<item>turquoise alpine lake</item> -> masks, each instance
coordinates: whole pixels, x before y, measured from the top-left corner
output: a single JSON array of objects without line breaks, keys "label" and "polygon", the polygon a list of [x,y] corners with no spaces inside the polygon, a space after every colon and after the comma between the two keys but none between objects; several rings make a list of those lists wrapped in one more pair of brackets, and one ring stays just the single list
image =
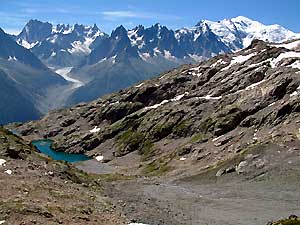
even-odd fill
[{"label": "turquoise alpine lake", "polygon": [[68,162],[75,162],[88,160],[92,158],[90,158],[84,154],[78,154],[62,152],[58,151],[54,151],[51,147],[52,140],[39,140],[37,141],[33,141],[32,144],[42,153],[47,155],[53,159],[56,160],[60,160]]}]

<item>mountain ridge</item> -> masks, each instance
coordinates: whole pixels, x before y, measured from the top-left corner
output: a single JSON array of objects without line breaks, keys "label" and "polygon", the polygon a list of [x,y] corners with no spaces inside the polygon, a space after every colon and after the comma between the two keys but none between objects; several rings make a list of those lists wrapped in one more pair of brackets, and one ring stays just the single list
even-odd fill
[{"label": "mountain ridge", "polygon": [[[193,27],[178,29],[174,31],[157,23],[157,24],[147,28],[141,25],[131,29],[125,29],[122,25],[111,32],[111,37],[121,28],[123,28],[123,34],[120,36],[127,36],[132,47],[136,46],[139,55],[147,53],[152,56],[157,52],[166,57],[170,55],[181,59],[190,55],[194,55],[206,57],[210,57],[214,54],[225,53],[247,47],[253,39],[259,39],[271,42],[279,42],[286,41],[293,38],[299,37],[300,34],[295,33],[279,25],[266,25],[243,16],[239,16],[234,18],[221,20],[217,22],[206,20],[202,20]],[[67,36],[73,33],[79,33],[85,38],[89,37],[93,39],[85,46],[85,50],[80,49],[88,55],[93,49],[97,47],[96,39],[101,38],[108,38],[109,35],[100,31],[96,24],[92,26],[63,24],[53,25],[47,22],[43,22],[36,20],[30,20],[26,25],[20,34],[15,37],[16,41],[21,45],[23,40],[29,43],[23,46],[34,50],[40,56],[36,41],[45,41],[46,38],[51,42],[55,43],[55,35]],[[187,42],[193,43],[203,34],[212,32],[222,44],[215,40],[207,39],[214,43],[219,47],[206,53],[199,51],[193,51],[192,47],[197,49],[197,45],[195,42],[190,48],[186,48]],[[60,46],[62,50],[72,53],[71,49],[64,46]],[[72,42],[81,42],[84,40],[74,40],[69,41],[68,45],[70,46]],[[37,32],[40,28],[43,31],[38,34],[34,34],[33,26]],[[154,39],[166,39],[165,43]],[[183,50],[179,45],[186,45]],[[39,35],[44,38],[35,38]],[[48,53],[47,58],[52,54]],[[57,54],[57,50],[52,52]],[[77,50],[80,51],[79,45]],[[32,36],[30,40],[27,39]]]},{"label": "mountain ridge", "polygon": [[[141,81],[155,76],[160,73],[170,70],[184,64],[193,64],[216,55],[234,52],[244,47],[254,38],[271,39],[268,41],[284,41],[299,36],[275,24],[268,26],[244,17],[235,18],[214,22],[206,20],[202,20],[193,27],[180,29],[175,31],[157,23],[149,28],[141,25],[129,30],[123,26],[119,26],[108,35],[101,31],[96,24],[89,26],[76,24],[72,26],[63,24],[54,25],[36,20],[30,20],[19,35],[7,39],[8,43],[13,38],[19,43],[30,49],[24,51],[19,57],[12,54],[1,56],[7,61],[2,61],[11,71],[15,69],[10,64],[20,65],[18,59],[22,59],[33,66],[37,66],[50,73],[57,71],[69,71],[61,77],[68,77],[72,81],[76,81],[79,85],[67,85],[58,83],[58,87],[46,93],[39,93],[30,97],[34,103],[38,102],[38,110],[45,113],[51,108],[70,106],[82,102],[92,101],[100,96],[121,90]],[[34,73],[28,68],[24,69],[16,65],[14,74],[23,73],[20,68],[28,73]],[[23,89],[24,93],[31,95],[34,88],[30,86],[28,91]],[[3,43],[2,47],[15,45],[14,49],[23,49],[16,44],[7,45]],[[50,105],[45,104],[41,101],[45,96]],[[65,93],[59,97],[58,92]],[[10,75],[7,70],[5,72]]]}]

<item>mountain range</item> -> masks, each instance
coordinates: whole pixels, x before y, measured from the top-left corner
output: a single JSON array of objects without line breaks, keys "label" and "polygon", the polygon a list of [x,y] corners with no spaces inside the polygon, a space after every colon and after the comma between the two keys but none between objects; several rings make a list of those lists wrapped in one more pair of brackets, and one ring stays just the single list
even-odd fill
[{"label": "mountain range", "polygon": [[[0,67],[8,76],[4,79],[10,79],[18,89],[22,96],[33,104],[35,113],[30,117],[25,117],[20,120],[36,118],[40,114],[47,112],[51,109],[93,100],[103,95],[118,91],[138,82],[155,76],[183,64],[196,63],[219,54],[233,52],[248,46],[254,38],[272,42],[281,42],[299,37],[299,34],[294,33],[278,25],[271,25],[267,26],[245,17],[240,16],[235,18],[214,22],[206,20],[202,20],[191,28],[185,28],[173,30],[159,24],[146,28],[141,25],[127,31],[122,25],[118,27],[109,35],[101,31],[95,23],[92,27],[76,24],[74,26],[63,24],[54,25],[50,23],[33,20],[29,21],[19,35],[6,35],[3,31],[0,40],[0,52],[1,63]],[[45,79],[45,83],[32,87],[32,83],[37,82],[35,74],[37,73],[46,75],[39,75],[39,78]],[[25,71],[29,82],[23,84],[20,74]],[[18,46],[18,51],[22,51],[18,56],[14,56],[15,50],[10,45]],[[3,119],[0,123],[8,122]]]}]

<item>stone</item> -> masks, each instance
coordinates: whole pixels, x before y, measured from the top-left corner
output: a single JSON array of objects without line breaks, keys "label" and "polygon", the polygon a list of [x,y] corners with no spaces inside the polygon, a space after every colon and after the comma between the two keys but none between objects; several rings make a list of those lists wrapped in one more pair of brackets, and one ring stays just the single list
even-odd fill
[{"label": "stone", "polygon": [[239,174],[243,173],[244,171],[245,173],[245,168],[248,164],[248,162],[246,161],[241,161],[236,167],[236,172]]},{"label": "stone", "polygon": [[219,177],[225,174],[225,170],[223,169],[221,169],[217,171],[216,176],[217,177]]}]

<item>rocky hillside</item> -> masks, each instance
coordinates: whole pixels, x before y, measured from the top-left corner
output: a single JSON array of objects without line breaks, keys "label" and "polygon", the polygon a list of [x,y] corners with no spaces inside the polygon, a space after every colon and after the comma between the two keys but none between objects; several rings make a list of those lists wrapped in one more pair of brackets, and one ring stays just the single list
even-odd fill
[{"label": "rocky hillside", "polygon": [[212,168],[219,168],[215,173],[219,176],[229,173],[241,173],[252,172],[258,175],[267,171],[275,170],[284,162],[286,170],[296,170],[294,163],[300,161],[295,156],[300,135],[298,127],[299,119],[299,104],[298,91],[300,83],[299,72],[299,41],[275,45],[255,40],[249,47],[237,53],[217,56],[196,66],[186,65],[166,73],[155,79],[149,80],[115,94],[109,95],[90,103],[78,105],[71,108],[52,112],[41,120],[20,125],[17,129],[26,139],[49,138],[54,140],[54,148],[60,151],[73,152],[85,152],[91,156],[104,156],[104,161],[124,172],[152,175],[188,175],[197,174]]},{"label": "rocky hillside", "polygon": [[36,152],[34,148],[21,139],[5,129],[0,128],[0,182],[1,186],[0,193],[0,223],[3,224],[105,224],[126,224],[126,218],[121,216],[116,210],[112,210],[112,205],[104,193],[103,188],[104,177],[93,175],[89,175],[76,169],[71,165],[60,162],[55,162]]},{"label": "rocky hillside", "polygon": [[[299,152],[299,87],[300,83],[299,72],[299,40],[277,45],[255,40],[248,48],[233,54],[217,56],[196,66],[187,65],[160,75],[157,79],[149,80],[115,94],[109,95],[90,103],[77,105],[71,108],[52,112],[40,120],[20,125],[11,125],[27,140],[46,138],[54,140],[53,149],[69,152],[83,152],[100,160],[94,164],[96,160],[86,161],[91,171],[99,171],[104,166],[112,168],[114,172],[130,175],[138,174],[139,178],[127,181],[115,182],[106,189],[116,208],[146,224],[188,225],[195,224],[226,225],[234,224],[247,225],[265,224],[293,214],[299,215],[299,166],[300,161]],[[295,217],[277,223],[296,221]]]}]

